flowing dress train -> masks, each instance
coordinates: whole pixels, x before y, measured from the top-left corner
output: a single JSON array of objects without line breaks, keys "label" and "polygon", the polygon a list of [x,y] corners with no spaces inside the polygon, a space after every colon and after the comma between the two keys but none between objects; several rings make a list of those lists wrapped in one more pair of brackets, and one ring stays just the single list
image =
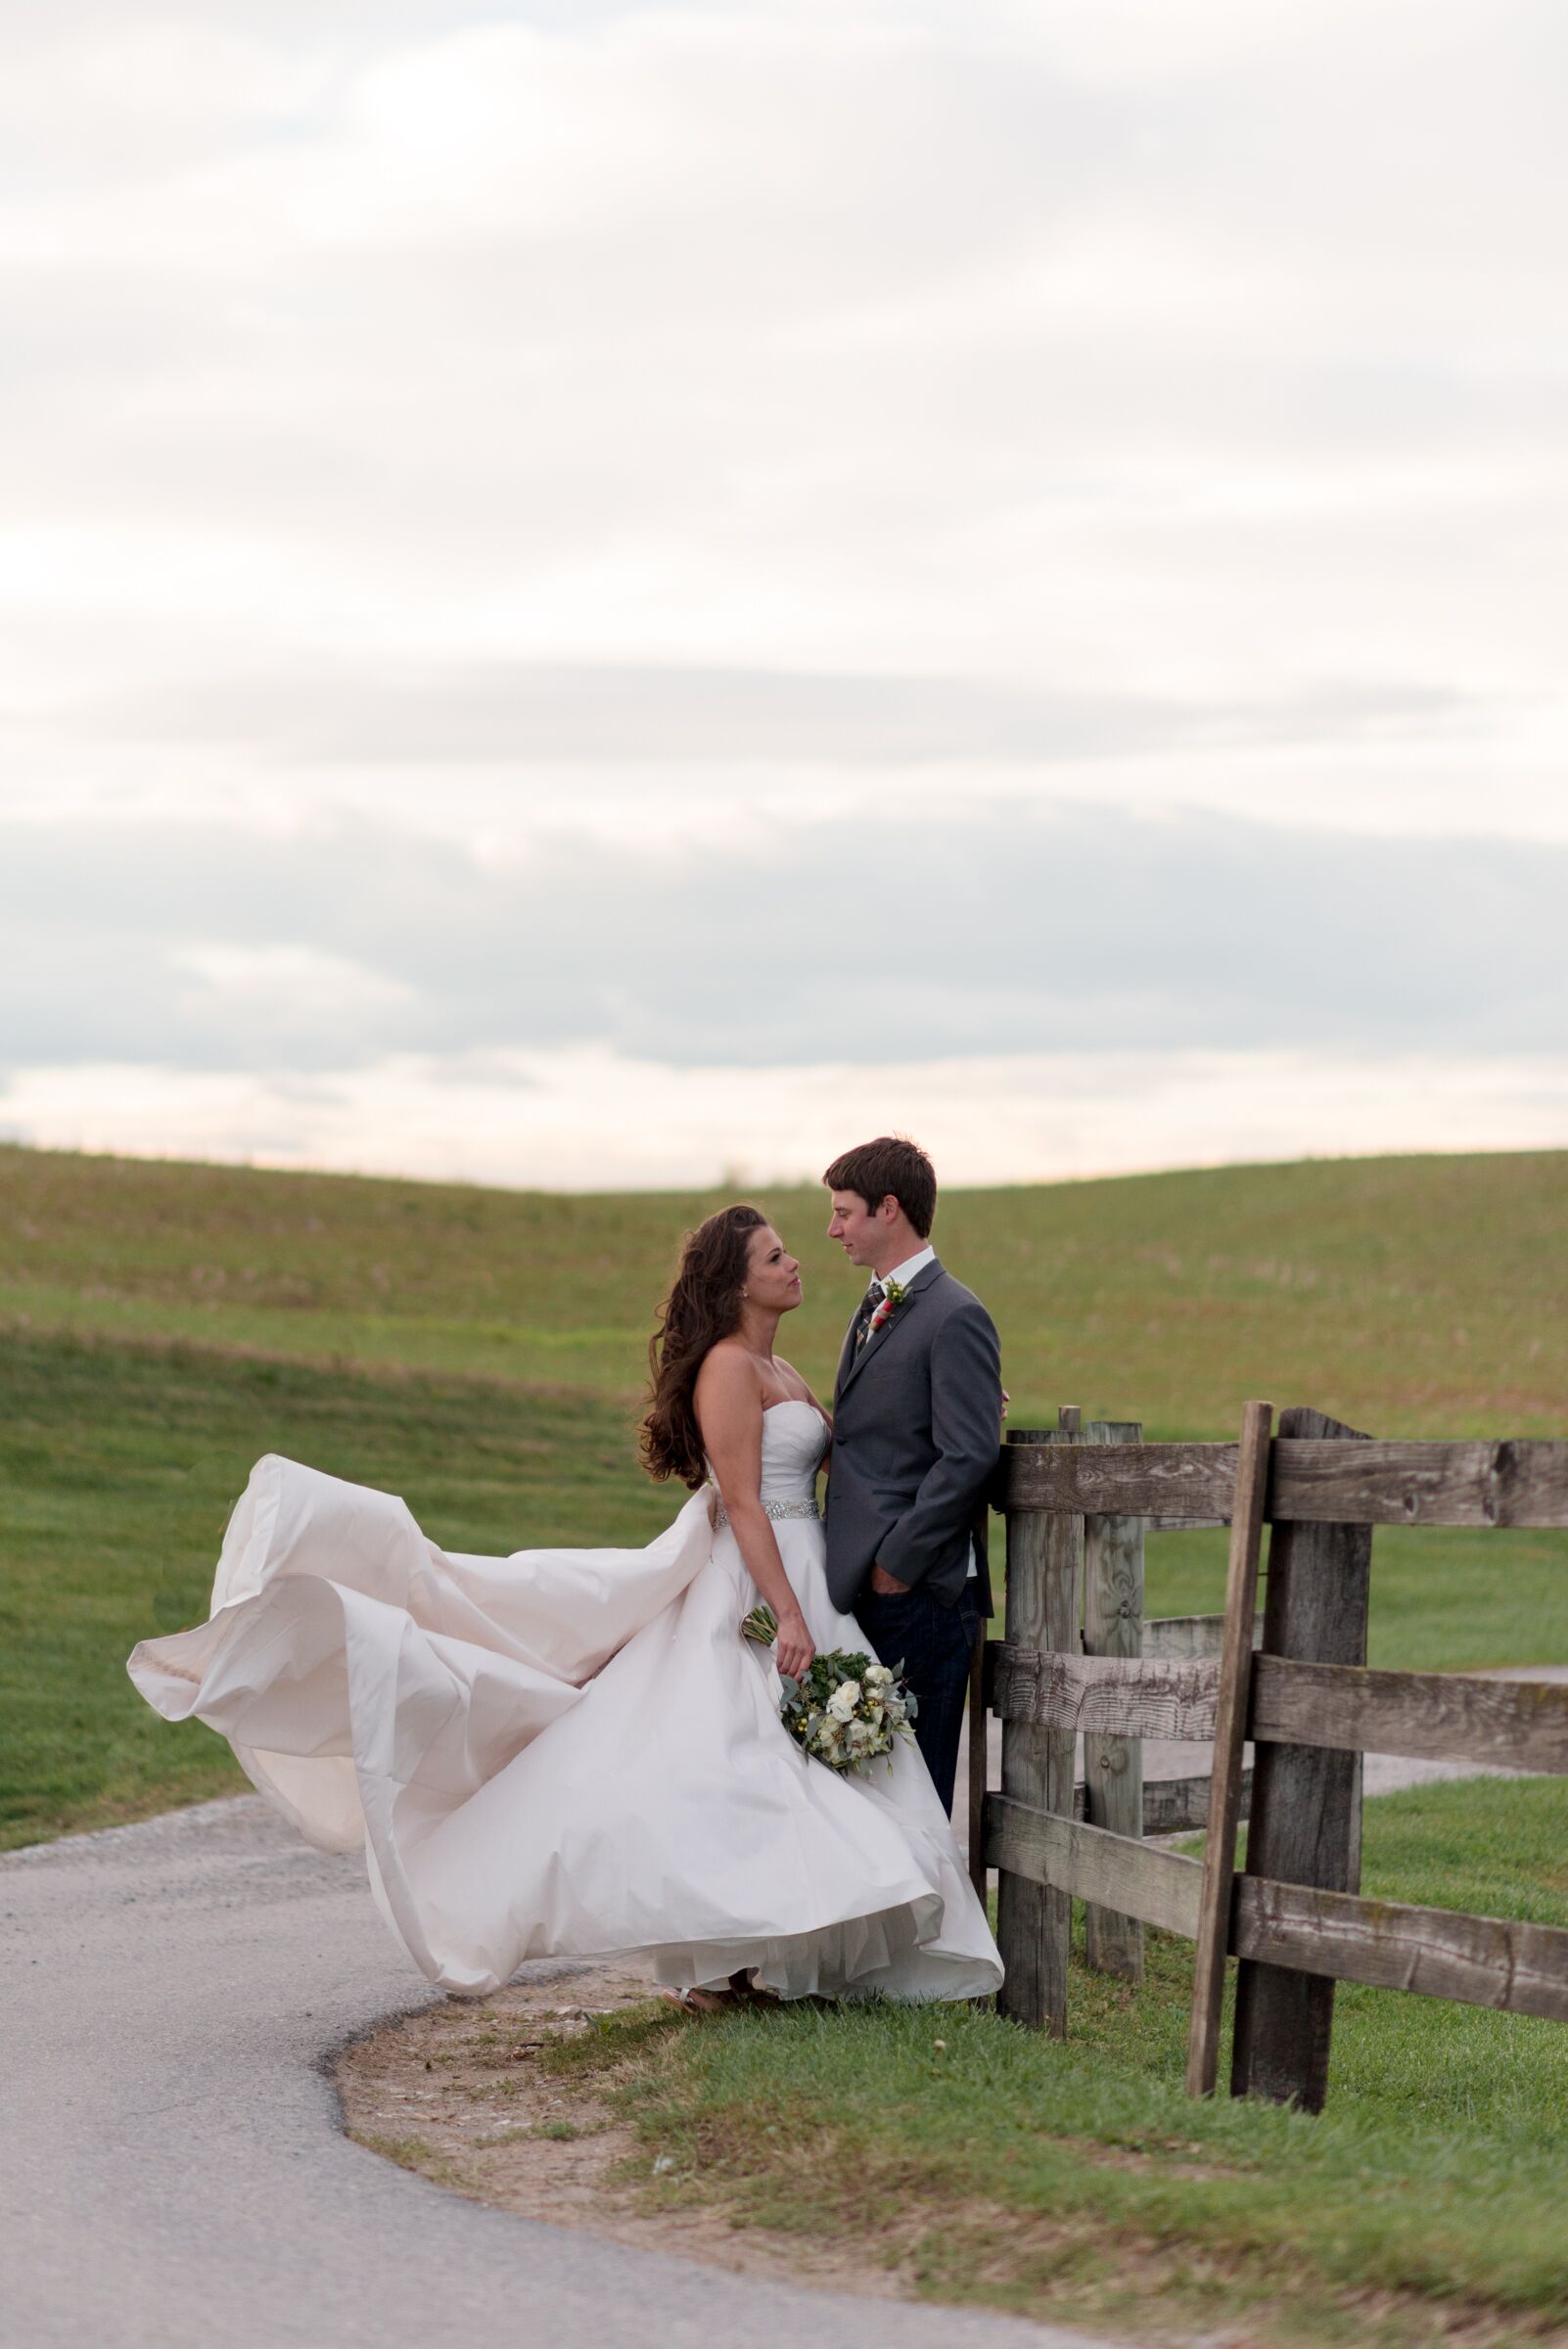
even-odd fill
[{"label": "flowing dress train", "polygon": [[[715,1987],[745,1966],[782,1996],[888,1994],[912,2000],[975,1998],[996,1990],[1002,1973],[995,1946],[919,1752],[903,1743],[865,1779],[807,1760],[780,1725],[773,1658],[739,1635],[758,1594],[711,1491],[694,1494],[664,1534],[644,1550],[535,1550],[495,1558],[444,1553],[424,1536],[402,1500],[270,1455],[258,1463],[226,1532],[207,1624],[138,1645],[127,1669],[145,1698],[171,1721],[196,1716],[228,1738],[253,1783],[316,1847],[364,1851],[372,1891],[391,1928],[428,1978],[457,1993],[490,1992],[530,1958],[645,1954],[662,1983]],[[818,1648],[865,1649],[864,1634],[829,1602],[813,1494],[827,1430],[812,1405],[788,1401],[764,1413],[761,1485],[787,1571]]]}]

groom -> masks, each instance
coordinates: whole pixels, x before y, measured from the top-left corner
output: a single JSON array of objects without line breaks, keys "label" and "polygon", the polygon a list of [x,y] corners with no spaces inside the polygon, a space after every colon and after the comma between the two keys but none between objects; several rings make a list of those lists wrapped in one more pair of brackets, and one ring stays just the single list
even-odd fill
[{"label": "groom", "polygon": [[828,1235],[874,1277],[843,1342],[834,1399],[834,1433],[826,1505],[826,1572],[832,1602],[854,1615],[879,1657],[903,1667],[918,1701],[916,1736],[940,1798],[950,1811],[970,1657],[982,1620],[992,1613],[989,1574],[970,1531],[998,1453],[1002,1398],[997,1332],[983,1304],[943,1267],[927,1239],[936,1215],[937,1181],[930,1159],[908,1140],[882,1136],[838,1157],[821,1177],[833,1200]]}]

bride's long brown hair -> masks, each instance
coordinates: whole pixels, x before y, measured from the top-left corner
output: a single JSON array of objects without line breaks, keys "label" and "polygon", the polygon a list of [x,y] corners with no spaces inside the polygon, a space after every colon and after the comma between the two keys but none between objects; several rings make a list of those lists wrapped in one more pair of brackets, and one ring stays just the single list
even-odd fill
[{"label": "bride's long brown hair", "polygon": [[658,1313],[661,1325],[649,1342],[650,1406],[641,1428],[638,1453],[654,1479],[678,1478],[695,1492],[706,1480],[707,1468],[694,1405],[695,1384],[704,1359],[717,1341],[733,1333],[739,1322],[752,1234],[768,1221],[755,1206],[736,1204],[718,1211],[686,1236],[673,1285]]}]

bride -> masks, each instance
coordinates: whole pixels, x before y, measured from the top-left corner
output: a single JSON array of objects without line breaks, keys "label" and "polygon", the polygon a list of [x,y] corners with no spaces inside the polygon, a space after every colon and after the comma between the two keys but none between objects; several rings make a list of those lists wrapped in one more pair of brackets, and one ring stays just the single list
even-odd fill
[{"label": "bride", "polygon": [[[666,1532],[645,1550],[534,1550],[499,1559],[443,1552],[423,1535],[403,1501],[273,1455],[259,1461],[227,1528],[207,1625],[139,1644],[127,1667],[140,1692],[168,1720],[196,1716],[226,1736],[255,1786],[314,1846],[365,1852],[371,1890],[390,1927],[427,1977],[455,1993],[487,1994],[530,1958],[645,1955],[659,1981],[696,2004],[719,2004],[753,1985],[784,1999],[814,1995],[963,2000],[993,1993],[1002,1976],[995,1947],[919,1752],[903,1741],[864,1778],[807,1760],[779,1722],[779,1671],[801,1673],[817,1649],[864,1649],[864,1635],[827,1596],[815,1488],[832,1428],[804,1379],[773,1351],[779,1322],[802,1299],[799,1266],[757,1209],[733,1205],[690,1234],[651,1355],[654,1387],[640,1449],[653,1476],[682,1480],[693,1493]],[[761,1597],[778,1619],[777,1650],[759,1650],[739,1629]]]}]

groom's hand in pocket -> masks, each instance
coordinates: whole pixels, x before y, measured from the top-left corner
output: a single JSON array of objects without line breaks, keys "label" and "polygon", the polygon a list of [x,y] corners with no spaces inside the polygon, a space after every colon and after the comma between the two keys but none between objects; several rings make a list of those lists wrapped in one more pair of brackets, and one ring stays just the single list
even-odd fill
[{"label": "groom's hand in pocket", "polygon": [[887,1573],[879,1562],[872,1566],[870,1577],[870,1589],[874,1594],[889,1596],[902,1596],[907,1594],[908,1588]]}]

